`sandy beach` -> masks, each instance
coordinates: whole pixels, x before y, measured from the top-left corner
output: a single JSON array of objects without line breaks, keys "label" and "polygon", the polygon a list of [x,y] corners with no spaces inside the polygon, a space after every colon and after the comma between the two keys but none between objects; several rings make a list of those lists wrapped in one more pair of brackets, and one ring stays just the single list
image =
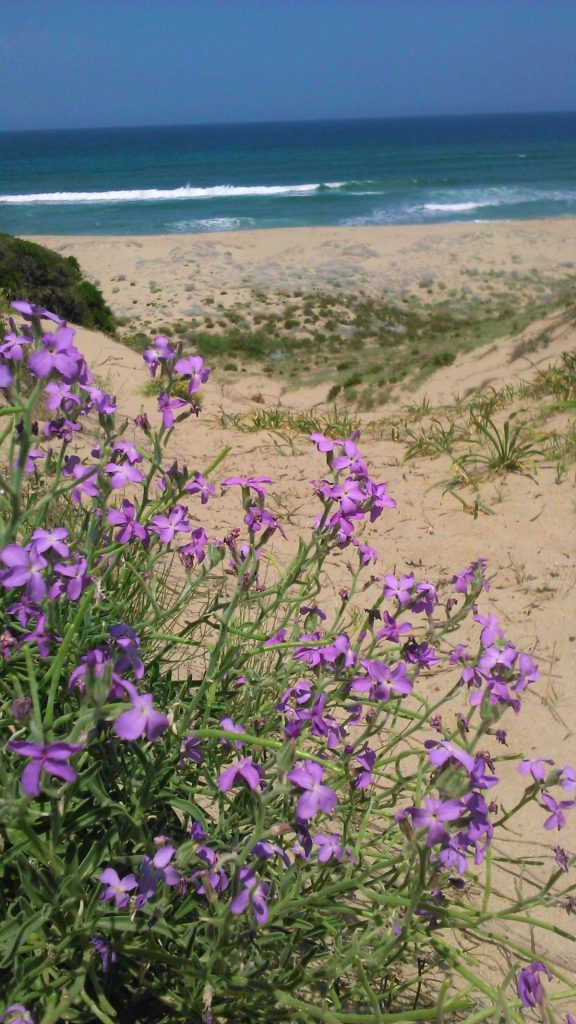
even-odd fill
[{"label": "sandy beach", "polygon": [[[540,462],[536,471],[492,475],[482,488],[487,509],[467,507],[437,485],[450,471],[446,456],[405,461],[406,444],[393,439],[383,424],[386,416],[409,417],[405,403],[427,400],[435,407],[484,386],[501,387],[526,381],[576,347],[576,321],[564,305],[515,334],[456,357],[452,365],[440,368],[409,396],[399,388],[384,409],[354,410],[362,426],[361,448],[379,480],[386,480],[398,506],[371,526],[364,539],[380,552],[374,574],[413,572],[424,579],[447,584],[455,573],[480,556],[488,559],[491,588],[481,605],[501,617],[508,638],[538,661],[542,678],[527,695],[521,716],[506,711],[504,723],[511,748],[553,759],[560,766],[573,761],[576,708],[573,680],[576,598],[574,463],[561,476],[550,462]],[[420,301],[433,301],[445,290],[455,299],[463,292],[468,300],[489,304],[497,291],[515,297],[569,280],[576,266],[576,219],[535,222],[354,229],[321,228],[206,235],[112,238],[67,237],[34,239],[66,255],[74,255],[119,316],[135,316],[152,327],[187,317],[192,309],[210,310],[213,299],[249,305],[255,292],[281,306],[287,290],[324,288],[386,292],[401,299],[416,293]],[[285,520],[288,540],[275,545],[280,558],[295,544],[298,530],[310,527],[317,510],[309,482],[322,476],[325,462],[306,437],[265,431],[248,433],[233,429],[233,416],[280,405],[294,409],[322,409],[325,389],[293,388],[253,367],[239,375],[216,370],[205,387],[201,416],[189,419],[172,441],[173,456],[201,472],[227,444],[232,449],[215,477],[266,473],[272,477],[271,507]],[[131,417],[142,411],[157,420],[156,399],[143,394],[148,375],[139,355],[112,339],[81,329],[78,343],[96,373],[117,396],[120,411]],[[193,516],[216,538],[238,523],[239,496],[228,492],[205,508],[193,507]],[[522,833],[509,836],[513,843],[526,842],[550,864],[555,839],[542,829],[545,813],[532,810]],[[505,769],[502,799],[509,804],[523,792],[523,779]],[[335,603],[343,581],[337,574],[324,581],[327,599]],[[568,968],[561,939],[552,936],[547,952]],[[560,839],[565,848],[576,848],[576,824],[573,817]],[[564,928],[570,925],[560,909],[555,918]],[[489,736],[491,754],[503,753]],[[539,877],[536,869],[526,869],[526,879]],[[562,432],[570,420],[553,421]]]},{"label": "sandy beach", "polygon": [[253,294],[325,289],[388,295],[393,298],[439,299],[450,296],[487,301],[494,295],[528,289],[537,294],[559,280],[576,274],[576,218],[529,221],[458,223],[425,226],[319,227],[195,234],[121,237],[39,236],[32,239],[64,255],[75,255],[88,277],[98,281],[104,295],[117,314],[157,323],[211,311],[215,299],[225,307],[258,301]]}]

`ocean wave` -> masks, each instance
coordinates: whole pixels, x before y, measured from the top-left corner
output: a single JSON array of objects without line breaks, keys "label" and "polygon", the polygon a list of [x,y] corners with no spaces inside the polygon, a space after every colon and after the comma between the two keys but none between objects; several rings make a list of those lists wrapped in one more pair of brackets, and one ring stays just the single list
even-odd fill
[{"label": "ocean wave", "polygon": [[239,230],[249,228],[255,225],[255,220],[250,217],[214,217],[216,218],[195,219],[183,220],[171,223],[166,225],[167,229],[176,232],[207,232],[230,231]]},{"label": "ocean wave", "polygon": [[[529,207],[540,216],[549,215],[550,204],[562,204],[566,207],[576,209],[576,190],[546,189],[528,189],[509,186],[487,190],[462,190],[460,194],[435,192],[428,202],[411,200],[375,207],[367,213],[345,218],[338,222],[343,226],[372,226],[431,222],[435,218],[456,219],[478,211],[499,210],[498,217],[502,219],[524,207]],[[522,217],[527,214],[522,210]],[[474,222],[481,222],[476,217]]]},{"label": "ocean wave", "polygon": [[476,209],[482,206],[493,205],[500,205],[495,203],[485,203],[469,201],[468,202],[450,203],[432,203],[424,204],[423,209],[430,212],[464,212],[470,210]]},{"label": "ocean wave", "polygon": [[0,195],[0,204],[13,205],[50,204],[58,205],[71,204],[101,204],[139,202],[150,202],[201,199],[215,199],[249,197],[299,196],[310,195],[326,190],[340,190],[349,183],[343,182],[329,182],[324,183],[281,185],[249,186],[221,185],[201,188],[188,185],[173,189],[129,189],[98,192],[64,192],[36,193],[16,195]]},{"label": "ocean wave", "polygon": [[572,203],[576,201],[576,190],[560,190],[520,189],[512,187],[503,187],[475,195],[470,195],[465,199],[452,197],[423,204],[422,210],[426,213],[463,213],[481,208],[524,205],[528,204],[557,202],[566,203]]}]

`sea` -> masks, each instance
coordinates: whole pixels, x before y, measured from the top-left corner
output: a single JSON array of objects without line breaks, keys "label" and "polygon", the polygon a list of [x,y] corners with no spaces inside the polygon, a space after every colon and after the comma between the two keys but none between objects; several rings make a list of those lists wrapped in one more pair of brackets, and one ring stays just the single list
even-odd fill
[{"label": "sea", "polygon": [[123,235],[204,232],[319,225],[381,225],[512,220],[576,215],[576,112],[503,115],[111,128],[0,133],[0,231],[17,235],[64,234]]}]

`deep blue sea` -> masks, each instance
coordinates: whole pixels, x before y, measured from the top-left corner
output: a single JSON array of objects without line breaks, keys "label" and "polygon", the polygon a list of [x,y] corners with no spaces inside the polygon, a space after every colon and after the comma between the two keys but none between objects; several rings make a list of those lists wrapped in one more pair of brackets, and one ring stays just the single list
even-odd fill
[{"label": "deep blue sea", "polygon": [[387,119],[0,133],[0,231],[16,234],[143,234],[195,232],[307,225],[376,225],[535,218],[576,215],[576,113]]}]

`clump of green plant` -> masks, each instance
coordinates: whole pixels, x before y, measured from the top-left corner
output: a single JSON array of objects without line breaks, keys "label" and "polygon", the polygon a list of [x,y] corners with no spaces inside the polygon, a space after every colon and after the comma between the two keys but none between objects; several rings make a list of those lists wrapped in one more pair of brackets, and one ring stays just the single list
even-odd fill
[{"label": "clump of green plant", "polygon": [[0,289],[10,301],[18,299],[60,310],[62,317],[89,328],[97,329],[109,334],[114,334],[116,329],[115,318],[96,285],[85,279],[77,259],[73,256],[65,257],[43,246],[4,234],[0,234]]},{"label": "clump of green plant", "polygon": [[[0,357],[0,412],[6,456],[0,471],[0,642],[4,665],[0,680],[0,815],[1,863],[0,975],[3,1024],[206,1024],[217,1021],[239,1024],[368,1024],[436,1020],[465,1024],[511,1020],[538,1006],[550,1023],[576,991],[573,973],[540,950],[548,930],[573,943],[571,931],[548,918],[574,912],[576,888],[568,873],[574,859],[554,838],[576,805],[576,771],[545,756],[523,757],[506,746],[505,715],[521,711],[525,691],[539,682],[533,658],[506,640],[502,625],[484,606],[487,562],[480,557],[445,581],[428,581],[400,569],[373,577],[369,525],[396,506],[384,482],[373,478],[357,443],[358,433],[336,439],[313,432],[320,467],[312,489],[318,508],[286,559],[276,557],[284,528],[268,498],[269,476],[232,475],[216,481],[225,450],[207,468],[189,470],[167,456],[171,434],[197,410],[196,394],[209,375],[200,355],[182,355],[163,337],[143,353],[146,366],[163,381],[156,417],[117,418],[114,400],[97,388],[69,330],[57,321],[57,346],[43,328],[39,309],[19,303],[26,322]],[[522,886],[525,857],[505,839],[529,803],[542,824],[539,885]],[[197,522],[203,506],[216,498],[216,485],[238,505],[238,526],[217,537]],[[347,578],[335,606],[327,602],[320,580],[339,557]],[[515,805],[499,795],[499,781],[515,764],[526,787]],[[500,870],[514,874],[513,891],[500,891]],[[80,447],[84,425],[99,434]],[[41,424],[34,419],[41,399],[47,408]],[[492,967],[488,984],[483,970],[488,950]]]},{"label": "clump of green plant", "polygon": [[320,414],[312,412],[296,411],[282,406],[266,408],[245,414],[235,414],[221,413],[220,422],[223,427],[232,426],[242,432],[258,432],[266,430],[284,433],[289,432],[306,435],[317,431],[333,438],[341,438],[347,436],[359,427],[359,421],[346,410],[335,408],[330,412]]},{"label": "clump of green plant", "polygon": [[460,455],[457,460],[463,467],[471,464],[485,466],[488,470],[507,472],[522,472],[532,468],[534,458],[544,454],[542,442],[535,439],[533,431],[522,421],[514,421],[513,417],[507,418],[500,428],[491,417],[479,418],[474,416],[472,420],[476,433],[471,433],[466,441],[473,446],[473,450]]}]

